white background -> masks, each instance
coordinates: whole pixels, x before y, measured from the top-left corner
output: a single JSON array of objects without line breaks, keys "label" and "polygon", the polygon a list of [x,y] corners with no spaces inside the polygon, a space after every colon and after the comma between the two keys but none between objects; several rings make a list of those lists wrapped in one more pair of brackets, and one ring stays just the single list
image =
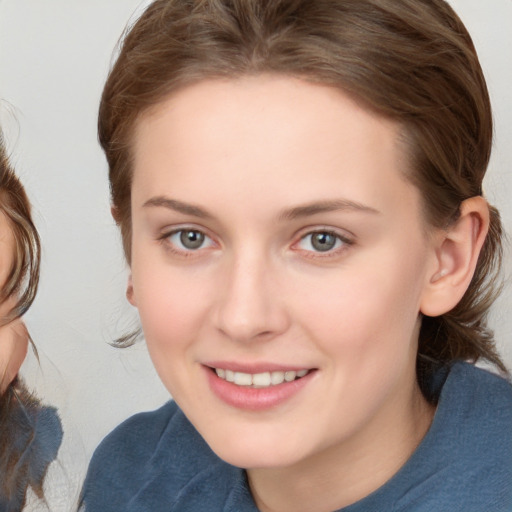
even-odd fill
[{"label": "white background", "polygon": [[[43,242],[42,276],[38,298],[26,319],[41,356],[41,367],[30,357],[24,367],[24,375],[46,402],[59,407],[66,434],[60,460],[67,485],[59,490],[54,489],[53,509],[66,511],[76,496],[87,461],[99,440],[124,418],[137,411],[156,407],[167,399],[167,394],[155,375],[143,343],[126,350],[113,349],[108,343],[138,321],[124,298],[126,271],[118,233],[110,217],[106,163],[96,141],[96,117],[100,93],[110,65],[113,48],[126,23],[145,2],[137,0],[0,0],[0,120],[8,139],[13,161],[33,203],[35,219]],[[489,200],[500,208],[509,236],[512,231],[512,33],[512,0],[451,0],[472,34],[487,77],[495,112],[496,142],[485,190]],[[509,283],[491,319],[506,363],[512,369],[512,287]],[[508,247],[506,255],[509,272],[511,253]]]}]

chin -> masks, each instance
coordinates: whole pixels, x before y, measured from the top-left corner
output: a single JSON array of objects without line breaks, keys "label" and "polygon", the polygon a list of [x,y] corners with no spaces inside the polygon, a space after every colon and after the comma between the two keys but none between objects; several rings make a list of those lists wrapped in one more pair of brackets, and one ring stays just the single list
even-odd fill
[{"label": "chin", "polygon": [[220,458],[226,462],[234,466],[246,469],[280,468],[294,465],[305,456],[294,447],[290,446],[284,446],[282,441],[268,439],[263,444],[261,441],[252,443],[243,439],[239,438],[235,440],[225,440],[221,443],[209,443],[210,447],[216,454]]}]

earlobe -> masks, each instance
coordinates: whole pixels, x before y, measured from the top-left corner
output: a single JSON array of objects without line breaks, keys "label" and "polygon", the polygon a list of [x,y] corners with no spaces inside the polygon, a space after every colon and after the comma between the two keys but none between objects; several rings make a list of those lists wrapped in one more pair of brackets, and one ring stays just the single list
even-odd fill
[{"label": "earlobe", "polygon": [[438,234],[436,245],[435,269],[430,275],[426,284],[420,307],[421,312],[427,316],[438,316],[446,313],[455,307],[462,298],[470,284],[474,274],[480,252],[485,240],[489,227],[489,208],[485,199],[480,196],[467,199],[461,203],[459,218],[450,226]]},{"label": "earlobe", "polygon": [[137,307],[133,286],[131,273],[128,278],[127,288],[126,293],[127,300],[129,301],[131,305]]}]

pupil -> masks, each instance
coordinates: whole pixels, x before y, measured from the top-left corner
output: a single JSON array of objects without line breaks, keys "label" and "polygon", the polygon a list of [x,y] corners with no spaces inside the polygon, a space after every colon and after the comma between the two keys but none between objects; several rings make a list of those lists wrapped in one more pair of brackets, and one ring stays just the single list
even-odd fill
[{"label": "pupil", "polygon": [[195,249],[200,248],[204,241],[204,234],[197,231],[182,231],[180,235],[180,240],[184,247],[191,249]]},{"label": "pupil", "polygon": [[312,237],[312,244],[314,248],[318,251],[325,252],[331,250],[335,245],[336,241],[336,237],[329,233],[315,233]]}]

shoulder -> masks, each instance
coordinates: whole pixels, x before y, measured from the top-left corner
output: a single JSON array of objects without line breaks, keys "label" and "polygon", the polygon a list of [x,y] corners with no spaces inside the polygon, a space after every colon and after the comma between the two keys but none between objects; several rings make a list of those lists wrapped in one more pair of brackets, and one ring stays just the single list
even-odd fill
[{"label": "shoulder", "polygon": [[411,461],[416,473],[423,474],[425,481],[431,481],[428,486],[419,483],[417,488],[423,504],[427,503],[436,510],[509,512],[512,508],[512,384],[506,379],[466,362],[457,362],[452,365],[442,388],[435,417],[430,430]]},{"label": "shoulder", "polygon": [[[89,512],[112,512],[121,510],[125,512],[190,510],[183,507],[183,500],[187,503],[201,499],[212,500],[225,498],[240,479],[239,470],[228,465],[216,456],[189,422],[176,404],[171,401],[156,411],[138,414],[125,421],[107,436],[96,449],[89,467],[81,498],[82,510]],[[211,493],[208,497],[203,496],[205,492]]]},{"label": "shoulder", "polygon": [[101,469],[103,460],[107,460],[111,463],[113,458],[120,463],[143,459],[151,454],[162,435],[169,426],[169,424],[180,412],[175,403],[171,401],[154,411],[139,413],[127,419],[106,436],[94,452],[89,471],[93,470],[97,465]]},{"label": "shoulder", "polygon": [[[510,381],[486,370],[464,362],[457,362],[452,367],[442,390],[440,400],[440,407],[444,407],[454,414],[463,415],[465,419],[478,424],[486,422],[490,428],[493,424],[497,428],[508,426],[507,432],[512,435],[512,399],[512,385]],[[482,416],[482,412],[487,413]]]},{"label": "shoulder", "polygon": [[512,508],[512,384],[508,380],[488,371],[463,362],[458,362],[452,366],[442,390],[435,418],[431,430],[432,437],[451,448],[450,452],[456,457],[466,476],[470,471],[483,473],[492,468],[497,471],[494,476],[501,475],[509,481],[506,486],[510,491]]},{"label": "shoulder", "polygon": [[2,446],[0,450],[0,510],[20,510],[27,494],[32,487],[43,486],[49,467],[56,458],[62,439],[63,432],[59,416],[55,408],[41,405],[21,382],[16,382],[0,399],[0,430],[2,437]]},{"label": "shoulder", "polygon": [[432,375],[431,389],[436,391],[438,402],[434,420],[424,439],[401,470],[385,485],[367,498],[343,510],[345,512],[362,512],[383,510],[429,512],[433,510],[441,512],[510,512],[512,508],[512,385],[508,380],[464,362],[457,362],[449,367],[442,367]]},{"label": "shoulder", "polygon": [[[512,385],[510,381],[490,372],[466,363],[458,363],[453,366],[442,392],[439,405],[440,427],[447,431],[452,432],[451,436],[455,439],[461,452],[460,459],[471,464],[473,473],[479,470],[482,476],[487,471],[491,471],[494,476],[488,475],[487,482],[493,479],[503,478],[503,489],[508,489],[511,509],[512,509]],[[466,473],[471,470],[466,466]]]},{"label": "shoulder", "polygon": [[107,435],[96,449],[91,460],[82,492],[82,500],[85,504],[87,510],[101,510],[100,502],[107,493],[112,493],[114,502],[123,500],[123,489],[137,484],[141,477],[140,473],[148,463],[161,437],[174,417],[178,414],[178,409],[174,402],[169,402],[157,410],[136,414],[125,421]]}]

